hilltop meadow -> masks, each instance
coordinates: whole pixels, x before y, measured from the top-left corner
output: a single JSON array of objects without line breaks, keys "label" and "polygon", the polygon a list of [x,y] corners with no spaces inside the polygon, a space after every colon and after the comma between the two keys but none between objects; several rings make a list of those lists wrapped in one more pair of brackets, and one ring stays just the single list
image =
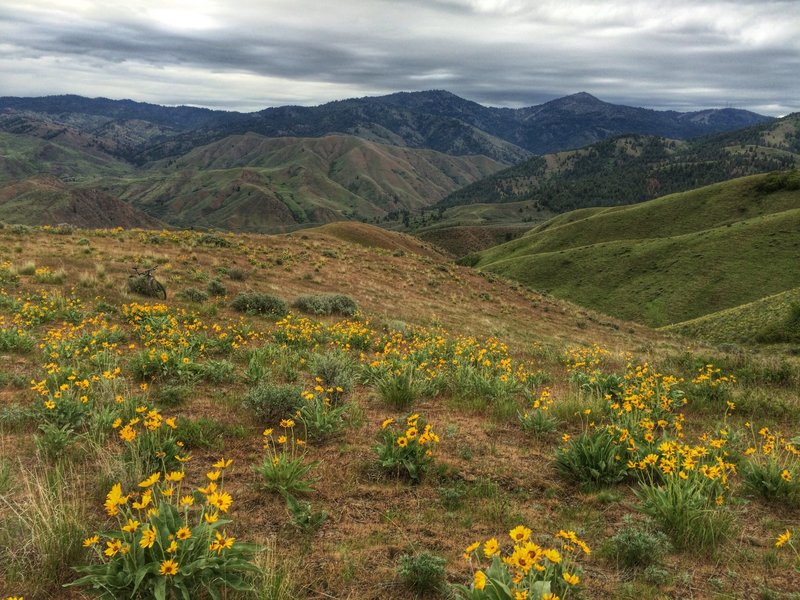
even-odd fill
[{"label": "hilltop meadow", "polygon": [[[32,599],[165,598],[288,599],[292,598],[787,599],[800,597],[800,360],[789,351],[743,345],[718,348],[672,331],[659,331],[571,304],[497,275],[454,264],[439,249],[417,239],[362,224],[340,223],[283,235],[6,225],[0,233],[0,597]],[[145,278],[131,277],[134,268],[153,269],[167,296]]]}]

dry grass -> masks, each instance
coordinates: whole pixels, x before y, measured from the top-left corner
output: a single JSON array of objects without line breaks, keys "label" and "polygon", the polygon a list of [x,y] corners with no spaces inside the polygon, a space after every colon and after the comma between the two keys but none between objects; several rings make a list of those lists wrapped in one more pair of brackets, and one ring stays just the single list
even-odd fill
[{"label": "dry grass", "polygon": [[[191,485],[202,484],[205,466],[223,454],[235,461],[226,484],[234,496],[231,530],[237,538],[268,546],[262,560],[270,575],[260,582],[261,598],[410,598],[396,573],[400,554],[427,551],[446,557],[449,582],[468,582],[472,573],[461,557],[464,547],[476,539],[499,537],[516,524],[524,522],[543,535],[565,527],[577,530],[594,548],[611,536],[636,502],[630,489],[620,485],[610,495],[578,489],[556,476],[551,462],[562,433],[578,433],[581,423],[570,416],[583,404],[559,359],[566,346],[597,343],[612,350],[611,370],[624,368],[623,350],[657,363],[684,350],[686,340],[596,314],[433,257],[345,242],[315,231],[289,236],[232,235],[233,248],[194,247],[191,235],[164,236],[160,244],[145,242],[151,232],[80,233],[91,240],[92,256],[65,238],[37,233],[20,238],[2,230],[0,237],[3,258],[19,266],[24,261],[67,271],[66,295],[72,282],[97,277],[92,287],[75,287],[90,312],[99,301],[112,308],[139,299],[126,294],[128,270],[137,261],[161,264],[156,276],[166,286],[170,305],[190,307],[176,300],[179,291],[197,285],[195,273],[224,277],[225,269],[240,268],[250,273],[245,281],[225,279],[228,299],[247,289],[278,295],[288,301],[302,294],[346,293],[356,301],[376,330],[410,324],[444,328],[450,332],[484,338],[495,334],[509,345],[512,355],[550,374],[554,396],[567,402],[557,434],[528,438],[514,420],[492,420],[483,414],[461,410],[444,395],[414,405],[443,437],[434,467],[422,485],[414,486],[384,476],[375,466],[373,450],[377,428],[390,413],[371,386],[357,385],[348,398],[359,405],[358,418],[338,437],[309,451],[320,463],[315,493],[307,498],[316,510],[327,511],[329,518],[317,534],[303,533],[291,526],[283,499],[260,489],[258,477],[249,467],[263,458],[260,433],[264,426],[239,407],[248,387],[241,376],[233,383],[211,385],[196,381],[187,403],[167,411],[196,420],[202,416],[246,431],[246,436],[223,435],[223,449],[191,448],[194,457],[187,468]],[[773,531],[800,525],[800,514],[755,502],[746,508],[735,506],[741,526],[740,537],[727,545],[718,559],[673,552],[666,561],[667,581],[652,586],[637,575],[618,571],[614,563],[595,556],[586,563],[587,598],[625,598],[628,587],[637,585],[652,597],[759,598],[767,588],[785,594],[800,591],[785,557],[771,551]],[[1,531],[12,532],[8,518],[21,519],[17,493],[33,498],[46,488],[26,432],[0,427],[5,457],[26,466],[13,476],[23,487],[4,497]],[[84,464],[69,477],[84,481],[78,488],[81,509],[75,517],[89,532],[104,522],[96,474],[117,467],[88,453]],[[33,378],[42,360],[37,354],[3,359],[3,371]],[[33,392],[0,385],[0,409],[15,401],[34,403]],[[203,306],[203,320],[238,318],[223,299]],[[73,505],[71,498],[43,497],[30,505],[40,511]],[[5,290],[13,296],[35,292],[38,286],[24,277],[18,288]],[[783,417],[783,425],[798,428],[797,412]],[[243,357],[233,356],[240,376],[248,365]],[[41,511],[37,523],[57,522],[54,516]],[[48,595],[20,589],[26,598],[44,598]],[[55,532],[32,535],[28,545]],[[267,321],[253,317],[256,327],[269,328]],[[78,598],[80,592],[73,592],[49,597]],[[23,247],[21,255],[10,252],[15,243]],[[0,589],[7,587],[0,568]],[[300,372],[306,385],[311,376]]]}]

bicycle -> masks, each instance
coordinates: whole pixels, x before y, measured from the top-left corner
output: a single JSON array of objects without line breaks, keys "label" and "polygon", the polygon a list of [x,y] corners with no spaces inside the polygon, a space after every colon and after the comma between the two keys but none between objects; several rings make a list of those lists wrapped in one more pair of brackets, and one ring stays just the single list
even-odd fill
[{"label": "bicycle", "polygon": [[129,288],[133,291],[140,293],[147,296],[156,297],[166,301],[167,295],[164,286],[156,280],[153,273],[158,267],[154,267],[141,271],[135,265],[133,268],[134,273],[129,275]]}]

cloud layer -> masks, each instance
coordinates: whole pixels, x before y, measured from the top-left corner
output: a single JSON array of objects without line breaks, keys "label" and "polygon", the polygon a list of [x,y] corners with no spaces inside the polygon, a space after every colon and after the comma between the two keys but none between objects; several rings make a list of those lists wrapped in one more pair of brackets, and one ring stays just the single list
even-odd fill
[{"label": "cloud layer", "polygon": [[308,0],[131,0],[125,3],[97,0],[5,0],[0,10],[0,94],[26,96],[67,93],[250,111],[282,104],[318,104],[329,100],[407,90],[444,89],[484,104],[516,107],[535,104],[583,90],[611,102],[661,109],[689,110],[730,105],[776,116],[800,110],[800,23],[797,0],[674,0],[667,5],[660,0],[341,0],[335,4]]}]

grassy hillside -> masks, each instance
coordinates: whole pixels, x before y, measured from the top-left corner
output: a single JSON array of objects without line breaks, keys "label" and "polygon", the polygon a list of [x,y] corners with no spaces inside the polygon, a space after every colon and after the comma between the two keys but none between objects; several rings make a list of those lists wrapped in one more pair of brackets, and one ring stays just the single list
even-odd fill
[{"label": "grassy hillside", "polygon": [[0,186],[0,222],[29,225],[57,225],[66,223],[78,227],[115,227],[119,226],[153,228],[163,227],[164,223],[138,210],[126,203],[112,196],[93,189],[71,186],[59,179],[51,177],[34,177]]},{"label": "grassy hillside", "polygon": [[445,261],[446,257],[438,247],[426,243],[414,236],[401,233],[390,232],[380,228],[366,224],[349,222],[335,222],[316,228],[311,231],[298,232],[292,235],[304,239],[310,237],[329,236],[333,239],[374,249],[380,249],[401,255],[407,252]]},{"label": "grassy hillside", "polygon": [[719,343],[732,342],[741,344],[766,343],[780,343],[797,344],[800,340],[800,307],[800,288],[795,288],[729,309],[713,313],[691,320],[665,327],[665,331],[676,332],[686,336]]},{"label": "grassy hillside", "polygon": [[800,217],[800,188],[796,171],[788,173],[750,177],[627,207],[582,210],[555,218],[514,241],[465,258],[465,262],[607,313],[656,326],[676,323],[749,302],[800,285],[800,276],[793,266],[797,256],[796,233]]},{"label": "grassy hillside", "polygon": [[[789,453],[782,464],[789,477],[779,492],[748,487],[746,474],[769,463],[754,435],[763,426],[791,437],[800,425],[797,395],[800,367],[796,360],[685,349],[689,341],[601,315],[413,250],[407,238],[364,225],[337,229],[338,225],[281,236],[105,229],[56,235],[52,229],[0,228],[0,586],[5,594],[72,600],[89,598],[87,587],[61,587],[79,577],[73,567],[104,563],[122,575],[103,581],[127,598],[135,575],[147,595],[184,583],[192,598],[206,600],[219,579],[201,580],[214,564],[225,578],[250,560],[260,568],[238,582],[252,591],[220,591],[231,600],[452,598],[455,584],[472,585],[496,542],[507,558],[514,540],[530,539],[540,574],[562,598],[649,598],[788,597],[796,590],[795,555],[774,541],[800,524],[799,459]],[[128,283],[132,265],[153,266],[168,295],[165,301],[140,295]],[[691,445],[693,461],[678,474],[647,469],[647,455],[674,461],[669,440]],[[679,496],[694,493],[692,506],[654,514],[646,496],[663,491],[662,476]],[[289,460],[306,471],[305,482],[274,476]],[[413,472],[388,456],[410,446]],[[346,314],[321,314],[325,306],[349,307]],[[260,300],[245,314],[241,297]],[[468,545],[480,553],[463,559]],[[338,293],[338,304],[321,302]]]},{"label": "grassy hillside", "polygon": [[429,205],[458,187],[498,170],[501,165],[485,157],[454,157],[432,151],[391,147],[348,136],[332,136],[311,139],[289,138],[272,139],[253,134],[228,138],[194,150],[179,159],[154,164],[133,176],[106,183],[109,190],[157,218],[179,226],[212,226],[232,230],[269,231],[349,219],[376,218],[385,214]]},{"label": "grassy hillside", "polygon": [[496,203],[528,201],[555,212],[563,212],[585,207],[629,204],[750,174],[795,168],[800,164],[800,115],[794,114],[774,122],[727,133],[686,141],[639,135],[624,135],[576,150],[539,156],[456,191],[438,203],[443,207],[475,203]]},{"label": "grassy hillside", "polygon": [[133,170],[130,166],[99,151],[92,152],[66,144],[41,139],[37,137],[0,132],[0,187],[8,182],[39,175],[57,177],[65,180],[82,182],[93,181],[102,176],[120,175]]},{"label": "grassy hillside", "polygon": [[[2,133],[0,137],[0,188],[5,187],[4,197],[26,214],[21,222],[48,223],[51,215],[42,213],[29,194],[12,195],[26,180],[42,175],[56,177],[73,188],[68,194],[105,194],[123,200],[159,221],[179,226],[217,227],[230,230],[279,231],[340,220],[379,219],[386,215],[430,205],[451,191],[501,169],[502,165],[484,156],[456,157],[430,151],[386,146],[354,137],[338,136],[310,139],[286,138],[270,139],[254,134],[234,136],[194,150],[180,158],[135,168],[110,157],[96,148],[88,152],[82,143],[69,146],[61,135],[57,144],[28,136]],[[83,226],[106,226],[106,221],[92,223],[78,218],[74,223]],[[123,226],[142,226],[145,221],[117,223]],[[36,184],[22,186],[25,190]]]}]

